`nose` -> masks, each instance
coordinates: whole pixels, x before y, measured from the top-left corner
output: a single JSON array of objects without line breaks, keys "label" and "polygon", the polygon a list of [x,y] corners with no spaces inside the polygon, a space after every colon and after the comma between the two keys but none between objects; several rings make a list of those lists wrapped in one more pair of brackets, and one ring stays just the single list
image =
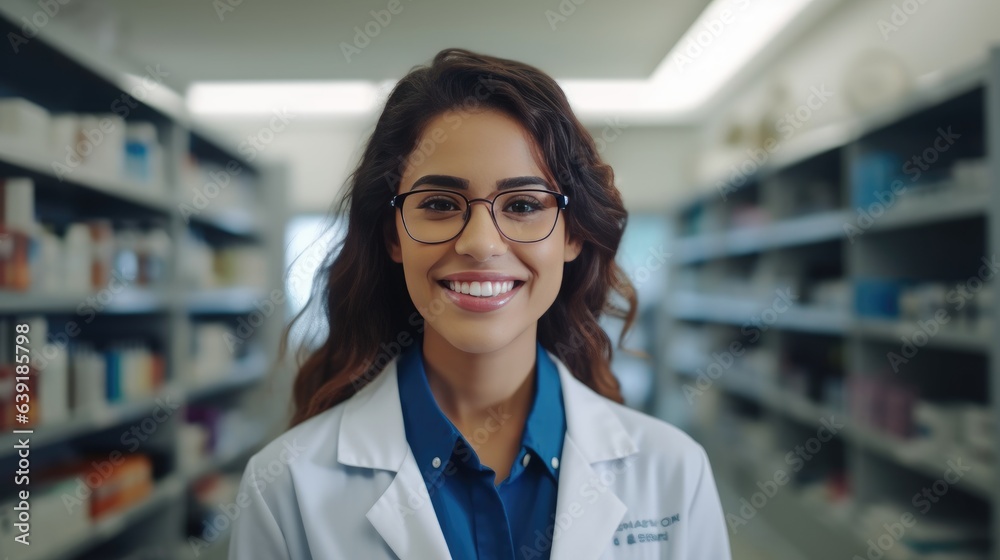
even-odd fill
[{"label": "nose", "polygon": [[[506,240],[498,230],[490,213],[490,205],[488,201],[482,200],[470,201],[468,210],[470,214],[469,221],[456,241],[455,250],[461,254],[467,254],[479,261],[484,261],[495,255],[505,254],[507,247]],[[477,209],[476,202],[482,203]]]}]

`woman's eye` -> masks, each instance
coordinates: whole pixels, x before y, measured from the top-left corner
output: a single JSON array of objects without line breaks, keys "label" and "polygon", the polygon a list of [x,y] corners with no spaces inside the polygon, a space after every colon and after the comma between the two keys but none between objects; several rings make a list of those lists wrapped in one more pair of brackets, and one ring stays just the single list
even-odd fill
[{"label": "woman's eye", "polygon": [[540,209],[541,205],[536,200],[530,199],[523,199],[512,201],[507,205],[507,210],[516,213],[529,213]]},{"label": "woman's eye", "polygon": [[420,204],[420,209],[428,209],[434,211],[442,211],[440,212],[458,210],[458,206],[452,201],[448,199],[429,199]]}]

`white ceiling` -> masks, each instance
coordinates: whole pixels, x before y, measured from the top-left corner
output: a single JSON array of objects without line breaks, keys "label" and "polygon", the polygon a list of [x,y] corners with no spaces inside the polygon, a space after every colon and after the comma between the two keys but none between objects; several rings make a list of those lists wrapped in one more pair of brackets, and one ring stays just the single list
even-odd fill
[{"label": "white ceiling", "polygon": [[[371,11],[385,11],[390,0],[351,1],[289,0],[89,0],[65,6],[60,18],[105,44],[105,48],[138,63],[159,63],[171,73],[170,84],[182,91],[193,80],[244,80],[355,79],[374,80],[399,79],[411,66],[428,62],[441,48],[457,46],[530,63],[559,79],[647,78],[707,5],[709,0],[519,0],[497,1],[471,0],[398,0],[397,12],[384,26],[376,23]],[[354,44],[357,29],[367,27],[378,34],[347,62],[340,44]],[[558,15],[552,24],[548,16]]]}]

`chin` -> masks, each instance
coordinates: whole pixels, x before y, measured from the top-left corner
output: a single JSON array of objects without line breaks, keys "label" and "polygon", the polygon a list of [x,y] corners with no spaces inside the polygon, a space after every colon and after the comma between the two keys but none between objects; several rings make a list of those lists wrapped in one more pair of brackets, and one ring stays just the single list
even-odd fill
[{"label": "chin", "polygon": [[485,354],[494,352],[502,349],[511,343],[518,335],[509,329],[509,325],[505,328],[490,330],[482,330],[474,331],[453,323],[437,331],[440,337],[453,347],[463,352],[471,354]]}]

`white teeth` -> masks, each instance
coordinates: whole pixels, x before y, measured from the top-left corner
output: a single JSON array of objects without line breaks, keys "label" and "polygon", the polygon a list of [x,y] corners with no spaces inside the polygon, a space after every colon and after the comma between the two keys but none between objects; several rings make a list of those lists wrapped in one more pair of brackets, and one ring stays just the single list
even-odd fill
[{"label": "white teeth", "polygon": [[496,282],[462,282],[448,281],[448,285],[450,290],[477,297],[490,297],[502,294],[508,292],[513,289],[514,281]]}]

